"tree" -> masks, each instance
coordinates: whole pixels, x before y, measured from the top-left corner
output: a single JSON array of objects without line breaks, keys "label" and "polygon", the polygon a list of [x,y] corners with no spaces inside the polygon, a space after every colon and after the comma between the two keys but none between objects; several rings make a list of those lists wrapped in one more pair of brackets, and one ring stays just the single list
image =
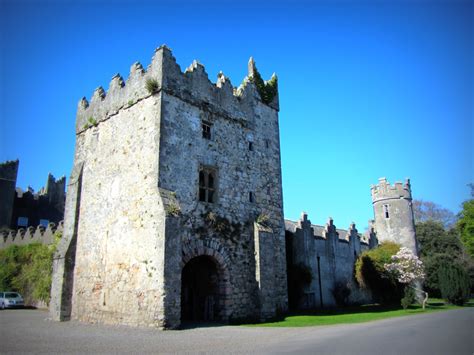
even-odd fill
[{"label": "tree", "polygon": [[424,293],[425,295],[423,302],[423,309],[425,309],[425,305],[428,298],[428,294],[415,285],[421,283],[425,276],[422,261],[409,249],[403,246],[396,254],[391,257],[391,262],[384,264],[385,270],[397,278],[398,282],[405,285],[405,291],[404,289],[405,296],[401,301],[403,308],[406,309],[414,301],[415,295],[413,289]]},{"label": "tree", "polygon": [[421,257],[425,257],[440,253],[449,255],[454,259],[458,258],[462,253],[462,245],[459,239],[458,235],[454,229],[446,231],[442,223],[438,221],[429,220],[429,221],[418,223],[416,225],[416,234],[420,250]]},{"label": "tree", "polygon": [[467,254],[474,258],[474,198],[464,202],[462,206],[462,211],[460,212],[458,221],[456,226],[458,231],[459,231],[461,240],[465,248]]},{"label": "tree", "polygon": [[436,297],[441,297],[441,292],[439,284],[438,273],[439,269],[442,265],[456,263],[462,264],[463,267],[467,268],[467,262],[464,257],[463,246],[460,240],[457,229],[451,229],[447,231],[440,222],[432,221],[428,221],[416,224],[416,233],[420,251],[420,257],[425,266],[426,277],[425,280],[425,288],[430,294]]},{"label": "tree", "polygon": [[453,227],[456,221],[456,217],[454,213],[447,209],[442,207],[434,202],[421,200],[414,200],[412,205],[414,214],[415,222],[417,223],[430,221],[434,221],[441,222],[444,227],[448,229]]},{"label": "tree", "polygon": [[442,297],[452,304],[463,305],[468,300],[470,287],[469,277],[465,269],[460,264],[454,263],[456,264],[444,264],[438,271],[439,282],[441,291]]}]

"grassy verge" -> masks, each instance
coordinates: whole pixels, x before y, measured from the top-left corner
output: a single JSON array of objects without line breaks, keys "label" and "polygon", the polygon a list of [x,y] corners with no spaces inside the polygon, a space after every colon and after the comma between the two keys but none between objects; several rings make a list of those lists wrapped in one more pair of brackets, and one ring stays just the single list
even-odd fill
[{"label": "grassy verge", "polygon": [[[358,323],[395,317],[406,316],[418,314],[424,314],[446,310],[463,308],[463,307],[446,304],[442,299],[430,299],[424,311],[420,305],[413,305],[405,310],[400,307],[392,307],[376,305],[370,305],[329,310],[321,310],[313,313],[297,314],[288,315],[283,320],[265,323],[246,325],[244,326],[273,327],[298,327],[328,325],[341,324]],[[464,307],[474,307],[474,300],[470,300]]]}]

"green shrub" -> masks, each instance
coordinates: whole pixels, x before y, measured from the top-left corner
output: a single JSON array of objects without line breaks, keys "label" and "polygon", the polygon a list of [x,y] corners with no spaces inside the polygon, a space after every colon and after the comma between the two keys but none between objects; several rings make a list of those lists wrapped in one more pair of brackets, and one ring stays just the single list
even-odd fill
[{"label": "green shrub", "polygon": [[175,217],[179,216],[181,212],[180,208],[177,204],[173,203],[169,203],[165,208],[165,211],[167,216],[171,216]]},{"label": "green shrub", "polygon": [[155,93],[158,90],[159,86],[159,85],[156,79],[147,79],[146,82],[146,87],[147,91],[151,94]]},{"label": "green shrub", "polygon": [[258,215],[255,222],[260,225],[263,226],[267,226],[269,225],[269,221],[270,219],[268,215],[264,213],[262,213]]},{"label": "green shrub", "polygon": [[469,276],[462,265],[455,263],[443,264],[438,271],[438,277],[442,298],[451,303],[457,305],[463,305],[469,298],[470,285]]},{"label": "green shrub", "polygon": [[415,290],[411,287],[407,285],[406,284],[404,291],[404,296],[401,300],[401,304],[403,308],[403,309],[407,309],[409,306],[415,302],[416,296]]},{"label": "green shrub", "polygon": [[391,256],[396,254],[400,248],[398,244],[390,242],[385,242],[376,248],[363,252],[357,259],[355,267],[355,274],[358,284],[363,288],[370,290],[375,300],[381,303],[388,304],[399,303],[403,292],[403,286],[397,281],[395,277],[388,273],[384,268],[384,264],[391,262]]},{"label": "green shrub", "polygon": [[439,282],[439,271],[444,265],[449,264],[455,262],[451,256],[446,254],[432,254],[434,255],[424,257],[423,260],[425,268],[426,277],[424,281],[424,289],[433,297],[442,298],[441,294]]},{"label": "green shrub", "polygon": [[60,233],[56,233],[53,245],[47,245],[36,243],[21,246],[13,245],[0,251],[0,290],[16,291],[22,294],[27,304],[39,301],[49,302],[51,284],[53,255],[56,249],[57,244],[61,237]]}]

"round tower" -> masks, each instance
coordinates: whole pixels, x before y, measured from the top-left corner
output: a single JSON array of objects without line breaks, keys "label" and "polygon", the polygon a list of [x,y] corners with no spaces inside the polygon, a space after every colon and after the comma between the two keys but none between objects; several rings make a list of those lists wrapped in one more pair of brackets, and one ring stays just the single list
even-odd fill
[{"label": "round tower", "polygon": [[405,183],[397,182],[392,186],[385,178],[380,178],[378,185],[371,185],[371,191],[375,220],[374,225],[378,241],[382,243],[385,241],[392,241],[410,249],[417,255],[418,251],[415,230],[415,226],[412,205],[412,200],[410,180],[407,178]]}]

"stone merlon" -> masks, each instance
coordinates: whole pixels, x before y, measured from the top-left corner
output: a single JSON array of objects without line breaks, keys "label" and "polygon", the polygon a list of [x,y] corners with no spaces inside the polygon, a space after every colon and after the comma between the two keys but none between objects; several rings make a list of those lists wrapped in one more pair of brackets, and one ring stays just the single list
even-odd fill
[{"label": "stone merlon", "polygon": [[[107,119],[116,114],[119,110],[124,109],[162,90],[188,102],[199,105],[203,102],[207,102],[215,110],[236,119],[245,120],[255,104],[254,100],[262,100],[256,86],[251,79],[255,76],[256,70],[255,63],[252,57],[249,62],[249,75],[243,80],[243,84],[237,88],[233,87],[229,79],[220,72],[215,84],[210,81],[203,65],[195,60],[183,73],[169,48],[164,45],[156,50],[151,62],[146,71],[138,61],[132,65],[128,79],[124,81],[118,73],[113,76],[107,92],[101,87],[97,87],[89,103],[85,97],[79,101],[76,122],[76,133],[80,133],[92,125]],[[278,93],[267,105],[278,111],[279,110]],[[155,92],[150,93],[146,86],[149,81],[154,81],[157,87]]]}]

